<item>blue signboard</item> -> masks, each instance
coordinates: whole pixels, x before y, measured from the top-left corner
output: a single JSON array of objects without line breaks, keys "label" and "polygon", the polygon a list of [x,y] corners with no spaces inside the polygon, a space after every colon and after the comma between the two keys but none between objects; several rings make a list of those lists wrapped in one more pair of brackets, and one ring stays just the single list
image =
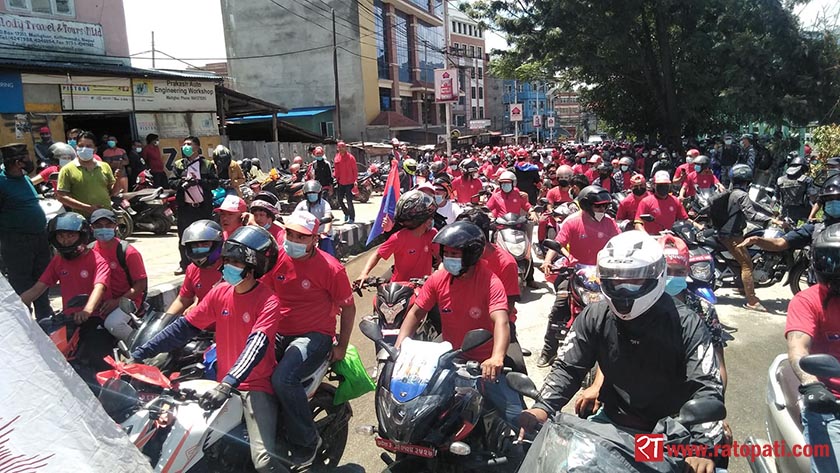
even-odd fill
[{"label": "blue signboard", "polygon": [[0,71],[0,113],[20,113],[25,112],[21,77],[20,73],[12,72],[6,72]]}]

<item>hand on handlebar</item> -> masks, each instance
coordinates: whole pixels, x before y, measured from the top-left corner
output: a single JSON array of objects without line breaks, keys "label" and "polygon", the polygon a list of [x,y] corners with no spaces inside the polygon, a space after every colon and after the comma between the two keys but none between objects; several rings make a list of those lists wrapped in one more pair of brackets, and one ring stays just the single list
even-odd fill
[{"label": "hand on handlebar", "polygon": [[540,426],[548,420],[548,413],[542,409],[536,408],[532,408],[523,411],[519,416],[517,422],[520,428],[519,432],[518,441],[521,441],[525,439],[526,434],[536,432]]},{"label": "hand on handlebar", "polygon": [[504,364],[504,359],[491,357],[483,362],[481,365],[483,379],[487,381],[494,381],[502,369]]},{"label": "hand on handlebar", "polygon": [[227,399],[231,397],[232,388],[233,387],[225,383],[220,383],[212,390],[204,393],[199,400],[199,406],[208,411],[215,410],[222,406]]},{"label": "hand on handlebar", "polygon": [[757,237],[753,236],[752,236],[743,240],[740,244],[736,245],[737,248],[746,248],[751,246],[757,241]]},{"label": "hand on handlebar", "polygon": [[580,396],[576,399],[574,409],[575,407],[575,412],[579,417],[584,418],[596,412],[600,408],[601,404],[598,398],[600,391],[599,387],[591,386],[582,391]]}]

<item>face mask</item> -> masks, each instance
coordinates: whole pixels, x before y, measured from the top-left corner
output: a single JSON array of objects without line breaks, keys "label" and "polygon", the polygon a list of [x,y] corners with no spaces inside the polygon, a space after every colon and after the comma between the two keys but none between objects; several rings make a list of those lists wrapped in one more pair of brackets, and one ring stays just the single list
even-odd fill
[{"label": "face mask", "polygon": [[290,257],[294,259],[298,259],[306,255],[307,251],[307,245],[302,243],[292,242],[286,239],[283,244],[284,250]]},{"label": "face mask", "polygon": [[316,203],[319,199],[319,195],[317,194],[307,194],[306,196],[308,201],[311,203]]},{"label": "face mask", "polygon": [[583,164],[584,162],[585,164],[585,158],[580,158],[579,161],[579,163]]},{"label": "face mask", "polygon": [[59,162],[59,167],[62,167],[71,162],[71,160],[65,159],[60,159]]},{"label": "face mask", "polygon": [[824,204],[824,213],[833,218],[840,218],[840,200],[836,200],[832,201],[829,201]]},{"label": "face mask", "polygon": [[193,154],[193,147],[189,145],[186,145],[182,146],[182,155],[188,158],[192,156]]},{"label": "face mask", "polygon": [[240,284],[244,279],[243,273],[244,271],[243,269],[231,265],[225,264],[222,269],[222,275],[224,280],[232,286],[236,286]]},{"label": "face mask", "polygon": [[694,167],[695,171],[699,173],[702,170],[702,166],[698,165],[695,165]]},{"label": "face mask", "polygon": [[471,172],[471,176],[473,179],[477,179],[479,177],[479,173],[477,172],[473,172],[472,174]]},{"label": "face mask", "polygon": [[670,185],[664,184],[666,185],[656,185],[655,188],[655,193],[660,196],[665,196],[669,195]]},{"label": "face mask", "polygon": [[322,156],[315,156],[315,159],[319,161],[323,161],[324,157]]},{"label": "face mask", "polygon": [[559,186],[562,187],[568,187],[569,185],[569,181],[567,180],[559,180],[558,183]]},{"label": "face mask", "polygon": [[444,196],[440,195],[436,195],[434,196],[436,205],[440,206],[442,204],[444,200]]},{"label": "face mask", "polygon": [[159,146],[159,141],[155,141],[154,144],[154,146]]},{"label": "face mask", "polygon": [[22,167],[25,174],[31,174],[34,170],[34,164],[32,161],[28,160],[23,160],[22,162],[21,160]]},{"label": "face mask", "polygon": [[732,145],[732,140],[725,140],[724,142],[726,146]]},{"label": "face mask", "polygon": [[45,142],[50,142],[51,140],[51,135],[41,135],[42,141]]},{"label": "face mask", "polygon": [[686,157],[685,162],[688,164],[690,164],[692,160],[692,158],[690,157]]},{"label": "face mask", "polygon": [[263,226],[264,229],[269,230],[271,227],[272,226],[272,222],[270,222],[264,225]]},{"label": "face mask", "polygon": [[504,193],[508,193],[512,191],[513,187],[513,185],[509,183],[504,183],[506,184],[501,184],[501,189]]},{"label": "face mask", "polygon": [[93,159],[93,148],[82,147],[77,149],[77,154],[80,160],[85,161],[89,161]]},{"label": "face mask", "polygon": [[192,253],[197,254],[205,254],[209,253],[211,248],[209,247],[196,247],[192,248]]},{"label": "face mask", "polygon": [[599,222],[605,217],[606,213],[604,212],[593,212],[594,219],[598,222]]},{"label": "face mask", "polygon": [[106,242],[113,240],[115,236],[115,229],[109,228],[93,228],[93,234],[94,238],[99,241]]},{"label": "face mask", "polygon": [[142,153],[142,147],[136,147],[135,150],[135,152],[139,154]]},{"label": "face mask", "polygon": [[75,149],[77,145],[77,140],[73,139],[71,139],[67,141],[67,144],[74,148]]},{"label": "face mask", "polygon": [[687,288],[687,282],[685,277],[673,276],[667,276],[665,290],[670,296],[675,296],[683,291]]},{"label": "face mask", "polygon": [[645,194],[646,192],[646,188],[633,188],[632,193],[637,196],[641,196]]},{"label": "face mask", "polygon": [[112,140],[108,140],[110,141],[107,141],[107,146],[110,148],[114,148],[116,146],[116,142]]},{"label": "face mask", "polygon": [[460,275],[462,270],[462,261],[460,257],[455,258],[451,257],[443,257],[443,265],[445,270],[454,276]]},{"label": "face mask", "polygon": [[629,170],[629,166],[623,165],[625,166],[620,166],[621,171],[624,172],[628,172]]}]

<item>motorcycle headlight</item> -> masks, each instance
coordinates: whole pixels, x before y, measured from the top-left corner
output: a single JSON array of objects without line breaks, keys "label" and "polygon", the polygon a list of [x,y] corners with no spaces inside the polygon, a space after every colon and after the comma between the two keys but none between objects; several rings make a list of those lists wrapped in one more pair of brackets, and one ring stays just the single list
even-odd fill
[{"label": "motorcycle headlight", "polygon": [[511,243],[506,244],[507,247],[511,254],[515,256],[523,255],[525,253],[526,247],[524,240],[523,242]]},{"label": "motorcycle headlight", "polygon": [[700,263],[695,263],[690,266],[692,279],[703,281],[710,281],[712,278],[712,268],[710,262],[698,262]]}]

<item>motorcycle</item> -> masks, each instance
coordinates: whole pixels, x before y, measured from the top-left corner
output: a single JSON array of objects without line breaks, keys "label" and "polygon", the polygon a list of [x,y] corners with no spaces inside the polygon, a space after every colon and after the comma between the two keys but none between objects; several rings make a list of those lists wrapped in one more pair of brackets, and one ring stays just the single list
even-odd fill
[{"label": "motorcycle", "polygon": [[[760,439],[749,435],[744,444],[754,446],[750,448],[772,448],[781,444],[785,450],[785,454],[773,457],[760,456],[749,462],[751,471],[756,473],[797,472],[807,473],[811,471],[809,458],[805,456],[794,456],[790,450],[792,445],[805,445],[801,416],[801,408],[799,390],[800,381],[793,369],[785,352],[777,356],[769,367],[766,401],[767,405],[766,430],[768,439]],[[834,356],[827,354],[806,355],[800,359],[800,368],[807,373],[820,377],[829,378],[840,378],[840,363]]]},{"label": "motorcycle", "polygon": [[697,242],[697,236],[698,230],[690,221],[684,220],[675,222],[672,228],[672,232],[686,243],[689,249],[689,258],[690,280],[688,284],[688,289],[695,294],[713,304],[717,302],[714,292],[718,287],[718,282],[715,277],[715,270],[714,259],[711,253],[707,248],[700,246]]},{"label": "motorcycle", "polygon": [[132,223],[132,231],[147,231],[159,235],[165,235],[175,223],[174,214],[169,205],[169,199],[175,199],[175,191],[159,188],[149,189],[123,193],[119,195],[120,200],[119,204],[122,210],[130,216]]},{"label": "motorcycle", "polygon": [[531,236],[529,231],[527,217],[513,213],[508,213],[495,220],[495,242],[500,248],[509,253],[515,258],[518,267],[520,286],[524,285],[526,281],[532,279],[534,270],[531,252]]},{"label": "motorcycle", "polygon": [[395,459],[385,452],[380,456],[387,465],[385,472],[404,472],[470,471],[498,467],[515,470],[522,450],[514,442],[515,434],[497,413],[485,406],[478,380],[482,377],[480,364],[475,361],[459,362],[458,356],[489,342],[493,334],[483,329],[473,330],[467,333],[460,349],[453,349],[448,342],[439,343],[404,340],[400,353],[391,345],[386,343],[377,323],[364,319],[360,325],[362,332],[387,354],[385,364],[378,377],[375,395],[378,426],[359,426],[357,433],[377,436],[375,440],[377,446],[396,455]]},{"label": "motorcycle", "polygon": [[[184,368],[178,376],[170,380],[157,367],[145,366],[141,370],[110,360],[115,370],[99,373],[98,377],[102,387],[99,398],[104,409],[115,419],[121,419],[120,425],[138,449],[142,451],[156,471],[212,472],[253,471],[244,418],[244,402],[237,391],[218,409],[208,412],[197,403],[203,394],[215,388],[217,382],[204,378],[204,365],[198,364]],[[312,465],[333,467],[338,464],[346,446],[349,420],[353,412],[348,403],[334,405],[335,386],[321,381],[340,379],[330,371],[329,361],[325,361],[313,374],[303,380],[313,417],[323,443]],[[298,471],[281,452],[285,451],[285,436],[279,428],[275,455],[293,471]],[[278,424],[282,425],[282,412],[278,412]]]},{"label": "motorcycle", "polygon": [[[637,441],[634,436],[610,423],[602,423],[586,420],[570,414],[559,413],[549,422],[543,425],[533,442],[522,464],[520,471],[532,473],[552,473],[560,471],[605,471],[680,473],[687,470],[684,458],[664,455],[661,461],[637,462],[636,455],[644,455],[642,446],[637,454]],[[667,445],[688,445],[691,439],[688,427],[693,425],[723,420],[726,416],[726,409],[722,401],[701,399],[685,402],[676,418],[667,417],[658,421],[653,434],[663,434],[663,451],[667,452]],[[525,397],[544,402],[532,380],[518,373],[509,373],[506,378],[510,387]]]},{"label": "motorcycle", "polygon": [[[155,367],[165,374],[177,373],[187,366],[206,361],[205,354],[212,348],[214,341],[213,332],[203,331],[185,345],[170,352],[161,353],[144,361],[144,364]],[[130,353],[142,346],[153,338],[181,316],[157,311],[147,311],[145,317],[126,342],[127,346],[126,351]]]},{"label": "motorcycle", "polygon": [[357,180],[356,187],[358,190],[357,200],[362,203],[368,202],[374,190],[375,186],[374,182],[378,173],[378,169],[372,164],[368,170],[368,171],[359,173]]}]

